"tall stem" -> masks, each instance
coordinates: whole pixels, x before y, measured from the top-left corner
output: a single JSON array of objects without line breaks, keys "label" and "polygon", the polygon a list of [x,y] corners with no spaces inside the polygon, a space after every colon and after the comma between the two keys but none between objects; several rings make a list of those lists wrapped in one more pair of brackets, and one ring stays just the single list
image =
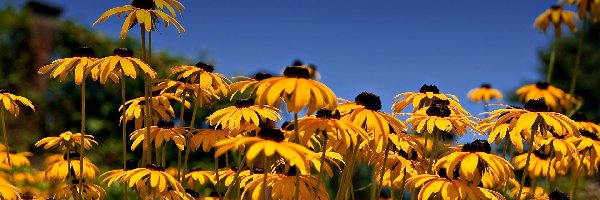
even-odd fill
[{"label": "tall stem", "polygon": [[556,46],[557,41],[555,40],[552,44],[550,58],[549,62],[547,75],[546,77],[546,81],[547,83],[551,83],[553,73],[554,69],[555,60],[556,54]]},{"label": "tall stem", "polygon": [[214,171],[215,169],[216,185],[215,183],[216,187],[216,190],[218,194],[220,200],[221,198],[221,192],[219,175],[218,172],[219,174],[218,156],[216,156],[214,162],[215,167]]},{"label": "tall stem", "polygon": [[570,94],[570,98],[573,98],[574,93],[580,66],[581,64],[582,51],[583,47],[583,43],[586,32],[587,23],[587,19],[585,16],[583,20],[582,18],[583,24],[582,31],[580,32],[578,40],[578,47],[575,60],[575,66],[573,70],[573,76],[571,82],[569,93]]},{"label": "tall stem", "polygon": [[[376,189],[373,195],[374,195],[372,199],[377,199],[377,194],[379,194],[381,188],[380,188],[382,185],[383,179],[385,172],[386,168],[386,164],[389,153],[389,147],[390,145],[388,141],[388,145],[386,145],[385,153],[381,169],[380,173],[379,182],[378,184],[374,186]],[[386,137],[385,139],[387,139]]]},{"label": "tall stem", "polygon": [[126,86],[124,73],[125,72],[121,71],[121,87],[122,113],[121,125],[122,127],[122,146],[123,166],[124,171],[126,169],[126,165],[127,155],[126,157],[127,149],[127,143],[126,122],[126,116],[125,118],[126,113],[125,102],[126,104],[126,99],[125,95],[126,91]]},{"label": "tall stem", "polygon": [[358,151],[358,146],[356,143],[353,148],[348,151],[348,153],[347,157],[349,156],[348,162],[346,163],[342,172],[342,174],[340,182],[341,184],[339,188],[335,199],[338,200],[342,200],[347,199],[348,191],[349,188],[352,184],[352,178],[354,170],[354,166],[356,158],[356,155]]},{"label": "tall stem", "polygon": [[402,200],[404,196],[404,190],[406,182],[406,167],[404,167],[403,170],[403,174],[402,185],[400,189],[401,189],[400,194],[401,192],[400,199],[401,200]]},{"label": "tall stem", "polygon": [[534,123],[531,129],[531,135],[529,144],[529,148],[526,160],[526,163],[523,169],[524,169],[520,183],[519,190],[516,199],[520,199],[522,191],[523,191],[524,183],[528,173],[529,163],[530,165],[531,153],[532,153],[534,148],[533,145],[535,133],[537,131],[538,125],[537,123]]},{"label": "tall stem", "polygon": [[13,169],[10,157],[10,149],[8,141],[7,130],[6,132],[5,116],[4,109],[0,108],[0,117],[2,125],[3,134],[4,140],[4,144],[6,148],[6,155],[8,163],[10,175],[11,179],[13,179]]},{"label": "tall stem", "polygon": [[428,173],[432,174],[432,169],[434,162],[434,160],[436,156],[437,151],[438,139],[437,135],[441,134],[440,131],[437,131],[437,127],[431,134],[433,138],[432,151],[431,151],[429,163],[428,168]]},{"label": "tall stem", "polygon": [[[300,189],[300,176],[301,170],[297,169],[299,170],[296,170],[295,184],[295,196],[294,194],[295,199],[299,199]],[[294,132],[296,139],[296,143],[300,144],[299,130],[298,121],[298,114],[296,113],[294,113]]]},{"label": "tall stem", "polygon": [[581,159],[579,165],[575,170],[574,168],[571,178],[571,184],[570,188],[569,195],[571,198],[572,199],[576,199],[576,195],[578,184],[579,179],[580,177],[579,173],[581,172],[581,169],[584,164],[585,154],[589,151],[587,147],[586,149],[583,150]]},{"label": "tall stem", "polygon": [[321,154],[319,171],[317,177],[317,181],[316,190],[314,196],[314,200],[317,200],[321,179],[323,172],[324,165],[326,153],[326,148],[327,140],[326,133],[327,132],[323,131],[323,139],[322,143],[321,148],[322,153]]},{"label": "tall stem", "polygon": [[262,190],[262,194],[264,199],[267,199],[267,179],[270,169],[267,156],[264,153],[263,158],[263,172],[264,176],[263,177]]},{"label": "tall stem", "polygon": [[[85,136],[85,132],[86,114],[86,108],[85,104],[86,98],[86,91],[85,87],[86,82],[84,78],[81,87],[81,138],[80,143],[81,141],[80,150],[80,169],[79,188],[84,188],[83,187],[83,178],[84,158]],[[83,198],[83,190],[81,189],[79,191],[79,196]]]}]

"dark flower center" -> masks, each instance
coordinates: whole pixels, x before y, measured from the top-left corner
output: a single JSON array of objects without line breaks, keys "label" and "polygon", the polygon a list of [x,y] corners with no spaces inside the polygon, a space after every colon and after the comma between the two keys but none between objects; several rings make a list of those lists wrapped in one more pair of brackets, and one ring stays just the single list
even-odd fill
[{"label": "dark flower center", "polygon": [[549,111],[548,107],[545,102],[543,98],[539,98],[541,99],[531,99],[524,105],[525,110],[532,112],[547,112]]},{"label": "dark flower center", "polygon": [[145,168],[155,171],[159,171],[164,172],[165,170],[165,168],[157,164],[154,164],[150,163],[152,164],[147,164]]},{"label": "dark flower center", "polygon": [[[73,185],[76,185],[80,183],[80,180],[78,179],[73,179],[72,182]],[[85,183],[85,179],[81,181],[81,183]]]},{"label": "dark flower center", "polygon": [[75,57],[82,57],[95,58],[95,53],[94,49],[90,48],[91,47],[87,47],[83,46],[85,47],[79,47],[74,50],[73,55]]},{"label": "dark flower center", "polygon": [[32,200],[36,198],[31,194],[22,194],[20,195],[21,199],[26,200]]},{"label": "dark flower center", "polygon": [[536,87],[539,89],[545,90],[546,89],[549,87],[549,83],[541,81],[536,83]]},{"label": "dark flower center", "polygon": [[482,83],[480,87],[482,88],[491,89],[491,87],[492,89],[491,84],[487,83],[483,83],[483,85]]},{"label": "dark flower center", "polygon": [[233,171],[237,171],[240,169],[236,166],[232,166],[230,169]]},{"label": "dark flower center", "polygon": [[251,98],[247,98],[249,99],[240,99],[236,100],[235,105],[235,107],[240,108],[246,108],[251,106],[255,104],[255,100]]},{"label": "dark flower center", "polygon": [[138,160],[136,159],[130,159],[126,161],[126,170],[132,170],[137,168],[138,164]]},{"label": "dark flower center", "polygon": [[294,124],[289,121],[285,121],[281,126],[281,129],[288,131],[293,131],[295,128]]},{"label": "dark flower center", "polygon": [[341,117],[340,112],[337,110],[333,111],[326,109],[322,109],[318,111],[317,110],[316,116],[317,118],[324,119],[338,119],[338,121]]},{"label": "dark flower center", "polygon": [[533,152],[536,156],[537,157],[541,159],[545,160],[551,157],[549,156],[551,155],[549,155],[544,152],[540,150],[535,151]]},{"label": "dark flower center", "polygon": [[130,4],[133,6],[137,8],[148,10],[155,9],[156,7],[156,5],[153,0],[132,0],[134,1]]},{"label": "dark flower center", "polygon": [[292,63],[292,66],[303,66],[304,64],[301,60],[297,59]]},{"label": "dark flower center", "polygon": [[254,79],[258,81],[265,80],[263,79],[271,78],[272,76],[272,75],[268,73],[259,72],[255,74]]},{"label": "dark flower center", "polygon": [[0,88],[0,93],[11,93],[7,90],[9,89],[4,89]]},{"label": "dark flower center", "polygon": [[561,9],[563,8],[559,5],[552,5],[550,8],[550,9],[555,10]]},{"label": "dark flower center", "polygon": [[194,167],[190,169],[190,172],[201,171],[202,171],[202,168],[198,167]]},{"label": "dark flower center", "polygon": [[561,192],[557,190],[556,190],[551,193],[550,192],[549,199],[552,200],[570,200],[570,196],[569,198],[568,194]]},{"label": "dark flower center", "polygon": [[418,153],[413,149],[411,149],[411,154],[409,155],[408,153],[401,149],[398,150],[398,155],[399,155],[406,159],[412,160],[416,160],[418,157]]},{"label": "dark flower center", "polygon": [[209,193],[209,197],[219,197],[219,195],[224,196],[224,194],[223,193],[219,194],[218,192],[213,192],[215,191]]},{"label": "dark flower center", "polygon": [[[446,168],[442,168],[438,171],[438,175],[441,177],[449,179],[448,175],[447,174]],[[458,170],[454,170],[453,173],[453,177],[459,177],[459,172]]]},{"label": "dark flower center", "polygon": [[391,191],[389,187],[384,187],[386,188],[382,188],[380,192],[380,199],[389,199],[393,196],[391,196]]},{"label": "dark flower center", "polygon": [[449,107],[450,102],[447,100],[434,100],[431,105],[427,108],[426,113],[429,116],[445,117],[449,117],[451,114],[451,110]]},{"label": "dark flower center", "polygon": [[355,100],[356,104],[361,105],[370,110],[377,111],[379,111],[382,107],[380,97],[372,93],[367,92],[363,92],[361,93],[355,97]]},{"label": "dark flower center", "polygon": [[131,49],[125,48],[116,48],[115,50],[114,48],[113,55],[114,55],[122,57],[132,57],[133,55],[133,51]]},{"label": "dark flower center", "polygon": [[80,154],[76,151],[69,151],[69,152],[64,154],[63,157],[64,160],[67,160],[67,158],[71,159],[71,160],[80,158]]},{"label": "dark flower center", "polygon": [[285,68],[284,72],[283,72],[285,77],[290,78],[301,78],[308,79],[310,76],[309,70],[303,67],[295,66],[289,66]]},{"label": "dark flower center", "polygon": [[187,77],[181,77],[176,80],[179,82],[190,84],[191,82],[191,80],[189,76]]},{"label": "dark flower center", "polygon": [[173,121],[167,120],[161,120],[157,123],[157,127],[158,127],[162,129],[170,129],[174,128],[175,125]]},{"label": "dark flower center", "polygon": [[288,176],[295,176],[297,172],[297,168],[294,166],[290,166],[286,174]]},{"label": "dark flower center", "polygon": [[438,86],[432,85],[428,85],[424,84],[420,89],[419,91],[420,93],[424,93],[431,92],[435,94],[439,94],[440,92],[438,88],[436,87]]},{"label": "dark flower center", "polygon": [[254,169],[252,170],[254,174],[264,174],[264,169],[263,168],[259,168],[255,167],[256,168],[252,168]]},{"label": "dark flower center", "polygon": [[479,152],[484,152],[489,154],[491,151],[491,147],[487,140],[476,140],[473,142],[465,144],[462,148],[462,152],[472,152],[470,153]]},{"label": "dark flower center", "polygon": [[272,140],[270,141],[280,142],[284,141],[285,138],[283,132],[279,129],[270,128],[264,127],[266,128],[262,128],[257,134],[258,137],[265,140]]},{"label": "dark flower center", "polygon": [[581,112],[582,111],[577,111],[577,112],[573,114],[570,118],[575,121],[580,122],[587,122],[589,121],[585,113]]},{"label": "dark flower center", "polygon": [[198,62],[195,66],[207,72],[212,73],[214,70],[214,66],[207,64],[203,62]]},{"label": "dark flower center", "polygon": [[201,195],[197,192],[191,189],[188,188],[184,190],[185,192],[194,198],[199,198],[200,196]]},{"label": "dark flower center", "polygon": [[593,133],[586,130],[581,130],[580,133],[583,136],[589,138],[593,140],[599,141],[600,139],[597,135]]}]

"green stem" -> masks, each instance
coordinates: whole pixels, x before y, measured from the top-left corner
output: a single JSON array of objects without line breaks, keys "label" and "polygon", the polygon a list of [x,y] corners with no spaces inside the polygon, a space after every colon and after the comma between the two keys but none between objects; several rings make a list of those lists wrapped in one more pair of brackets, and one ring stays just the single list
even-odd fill
[{"label": "green stem", "polygon": [[358,146],[356,143],[353,148],[348,151],[348,153],[347,158],[349,155],[348,161],[345,165],[342,174],[340,182],[341,183],[339,188],[335,199],[338,200],[342,200],[349,199],[345,196],[348,195],[348,190],[352,183],[352,178],[354,167],[357,151],[358,153]]},{"label": "green stem", "polygon": [[585,155],[589,150],[587,148],[583,150],[581,159],[578,167],[574,171],[572,174],[571,179],[571,187],[569,193],[569,197],[570,195],[571,199],[576,199],[576,195],[578,184],[579,178],[580,178],[579,174],[584,163]]},{"label": "green stem", "polygon": [[[300,175],[301,171],[299,168],[297,171],[296,169],[295,186],[295,196],[294,194],[295,199],[301,199],[299,198],[300,190]],[[298,121],[298,114],[296,113],[294,113],[294,132],[296,139],[296,143],[299,144],[300,144],[299,130]]]},{"label": "green stem", "polygon": [[127,143],[126,122],[126,116],[125,118],[126,113],[126,109],[125,105],[126,101],[125,92],[126,94],[126,89],[125,84],[126,86],[124,73],[125,72],[121,71],[121,90],[122,110],[122,118],[121,122],[122,130],[122,147],[123,153],[122,151],[123,161],[123,167],[124,171],[126,168],[126,164],[127,156],[126,157],[127,149]]},{"label": "green stem", "polygon": [[438,139],[437,135],[438,135],[441,133],[435,129],[434,130],[431,134],[433,138],[433,144],[428,167],[428,173],[431,174],[432,174],[432,169],[434,164],[434,160],[436,156],[437,151]]},{"label": "green stem", "polygon": [[268,163],[268,159],[265,153],[263,156],[263,172],[264,176],[263,177],[262,190],[262,194],[264,199],[267,199],[267,179],[270,169]]},{"label": "green stem", "polygon": [[557,41],[555,40],[552,44],[550,58],[549,62],[547,75],[546,77],[546,81],[547,83],[551,83],[553,73],[554,69],[554,66],[555,62]]},{"label": "green stem", "polygon": [[531,157],[531,153],[532,153],[534,148],[533,145],[535,133],[537,131],[538,125],[539,124],[535,123],[532,126],[531,131],[531,135],[529,144],[529,148],[526,160],[526,163],[523,169],[523,172],[522,177],[520,182],[519,191],[517,194],[517,195],[516,199],[520,199],[521,194],[523,190],[525,180],[527,176]]},{"label": "green stem", "polygon": [[[85,136],[86,111],[86,107],[85,103],[86,95],[85,83],[86,83],[85,79],[83,79],[81,87],[81,138],[80,143],[81,141],[80,150],[80,175],[79,188],[83,188],[83,180],[84,156]],[[83,200],[83,190],[79,189],[79,195]]]},{"label": "green stem", "polygon": [[220,200],[221,198],[221,193],[219,174],[218,175],[219,169],[218,160],[218,156],[216,156],[214,162],[215,167],[214,171],[215,170],[216,183],[215,187],[216,185],[216,190],[218,194]]},{"label": "green stem", "polygon": [[379,184],[375,185],[376,190],[375,191],[372,199],[377,199],[378,195],[377,195],[380,191],[382,185],[383,179],[385,172],[386,168],[386,164],[389,153],[389,141],[387,146],[386,144],[386,146],[385,153],[381,169],[380,174]]},{"label": "green stem", "polygon": [[321,147],[321,151],[322,151],[320,160],[320,164],[319,171],[317,177],[317,184],[315,189],[314,200],[317,200],[321,179],[323,172],[324,165],[326,153],[326,148],[327,140],[326,133],[327,132],[323,131],[323,136],[324,134],[323,141]]},{"label": "green stem", "polygon": [[10,175],[11,183],[14,178],[14,176],[12,164],[10,157],[10,149],[8,141],[7,130],[6,132],[5,116],[4,109],[1,109],[0,107],[0,118],[2,123],[2,127],[4,140],[4,144],[6,148],[6,155],[8,163]]},{"label": "green stem", "polygon": [[[185,103],[186,91],[184,90],[182,94],[181,101],[182,101],[181,104],[179,121],[179,125],[182,129],[184,126],[184,121]],[[181,178],[182,167],[181,164],[181,150],[178,149],[178,165],[177,170],[178,168],[177,180],[180,180]],[[189,137],[186,134],[186,143],[188,139],[187,137]]]},{"label": "green stem", "polygon": [[581,61],[584,37],[585,35],[587,24],[587,20],[585,16],[583,20],[582,18],[583,24],[582,31],[580,32],[578,40],[578,47],[575,60],[575,66],[573,70],[573,76],[571,82],[569,93],[571,95],[570,98],[574,98],[574,93],[580,66],[581,65]]},{"label": "green stem", "polygon": [[400,196],[400,200],[402,200],[404,196],[404,190],[406,182],[406,167],[404,167],[403,172],[402,186],[400,190],[401,195]]},{"label": "green stem", "polygon": [[[200,77],[199,79],[198,88],[198,92],[196,92],[196,97],[194,101],[194,106],[192,115],[189,127],[190,127],[190,135],[193,134],[195,123],[196,116],[199,105],[200,93]],[[184,175],[187,171],[188,165],[187,167],[189,155],[190,152],[189,145],[186,145],[185,155],[184,160],[184,164],[183,169],[184,167],[184,173],[183,173]]]}]

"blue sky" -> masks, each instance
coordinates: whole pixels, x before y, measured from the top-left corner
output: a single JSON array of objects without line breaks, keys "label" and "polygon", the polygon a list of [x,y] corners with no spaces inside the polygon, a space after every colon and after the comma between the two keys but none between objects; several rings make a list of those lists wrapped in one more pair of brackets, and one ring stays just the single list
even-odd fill
[{"label": "blue sky", "polygon": [[[245,1],[223,0],[180,0],[187,7],[178,19],[187,31],[181,35],[173,28],[161,27],[155,35],[153,44],[156,48],[198,59],[201,50],[208,50],[209,56],[217,60],[217,71],[227,75],[252,74],[260,70],[277,73],[297,58],[317,65],[322,77],[321,81],[330,87],[340,98],[352,99],[363,90],[381,95],[384,111],[389,111],[395,94],[408,91],[417,91],[422,84],[435,84],[445,93],[455,94],[461,99],[461,103],[473,114],[483,112],[482,105],[467,101],[466,96],[468,90],[486,82],[505,92],[509,92],[523,84],[536,81],[540,78],[537,71],[540,64],[537,58],[538,50],[545,47],[552,35],[547,36],[532,28],[534,18],[557,1],[542,0],[530,1],[492,1],[470,0],[453,1],[329,0],[261,0]],[[91,27],[92,23],[107,9],[129,3],[129,0],[44,0],[64,8],[63,17],[76,20],[98,31],[117,38],[123,19],[111,18],[102,24]],[[130,33],[137,36],[138,30]],[[19,4],[25,0],[16,0]]]}]

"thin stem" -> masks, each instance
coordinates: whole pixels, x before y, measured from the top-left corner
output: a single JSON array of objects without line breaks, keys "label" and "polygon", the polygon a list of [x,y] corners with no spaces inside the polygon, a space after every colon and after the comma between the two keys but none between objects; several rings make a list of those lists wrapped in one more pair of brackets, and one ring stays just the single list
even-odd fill
[{"label": "thin stem", "polygon": [[552,42],[552,44],[550,58],[548,68],[547,76],[546,77],[546,81],[547,83],[551,83],[553,73],[554,69],[555,60],[556,54],[556,46],[557,41],[556,41]]},{"label": "thin stem", "polygon": [[215,169],[213,170],[215,170],[216,184],[215,183],[216,187],[216,190],[218,194],[220,200],[221,198],[221,191],[220,184],[219,173],[218,156],[216,156],[214,162]]},{"label": "thin stem", "polygon": [[581,61],[584,37],[586,32],[587,23],[587,19],[584,15],[582,31],[580,32],[578,40],[578,49],[576,55],[575,62],[575,66],[573,70],[573,76],[571,82],[569,93],[571,95],[570,98],[573,98],[574,93],[580,66],[581,66]]},{"label": "thin stem", "polygon": [[[185,104],[185,98],[187,94],[187,92],[188,91],[184,90],[181,97],[181,104],[179,121],[179,125],[182,129],[184,126],[184,122]],[[181,176],[182,169],[181,162],[181,150],[178,149],[178,165],[177,170],[178,168],[177,180],[180,180]],[[188,139],[186,138],[186,143]],[[187,137],[187,135],[185,136]]]},{"label": "thin stem", "polygon": [[163,145],[162,150],[162,161],[161,159],[162,163],[162,166],[165,167],[166,167],[166,158],[167,150],[166,152],[167,146],[165,145]]},{"label": "thin stem", "polygon": [[434,160],[436,156],[437,151],[438,139],[437,135],[441,134],[439,133],[441,132],[437,131],[437,127],[431,134],[433,137],[433,144],[428,167],[428,173],[432,174],[432,167],[434,163]]},{"label": "thin stem", "polygon": [[[294,194],[295,199],[299,199],[300,189],[300,176],[301,170],[297,169],[299,170],[296,170],[295,185],[295,196]],[[300,144],[299,130],[298,121],[298,113],[294,113],[294,132],[296,139],[296,143]]]},{"label": "thin stem", "polygon": [[342,175],[340,183],[341,183],[340,188],[339,188],[335,199],[338,200],[343,200],[347,199],[346,195],[348,195],[348,190],[352,183],[352,178],[354,167],[356,156],[358,149],[358,145],[355,144],[353,148],[348,151],[348,155],[346,156],[349,156],[348,162],[346,163],[342,172]]},{"label": "thin stem", "polygon": [[[189,127],[190,127],[190,134],[192,134],[194,130],[195,126],[195,121],[198,108],[199,107],[200,93],[201,88],[200,83],[200,78],[199,79],[198,88],[198,92],[196,92],[196,97],[194,100],[194,106],[192,115]],[[184,175],[187,171],[187,167],[189,155],[190,152],[189,145],[186,145],[186,150],[184,160]],[[198,76],[199,78],[200,76],[200,75]]]},{"label": "thin stem", "polygon": [[402,186],[401,189],[400,194],[401,192],[400,199],[402,200],[404,196],[404,189],[406,182],[406,167],[404,167],[403,172]]},{"label": "thin stem", "polygon": [[569,193],[569,197],[570,195],[571,199],[576,199],[576,195],[578,184],[578,182],[580,177],[579,173],[581,172],[581,169],[584,164],[585,154],[589,152],[588,148],[587,148],[583,150],[581,159],[579,165],[575,170],[574,168],[571,178],[571,187]]},{"label": "thin stem", "polygon": [[262,194],[265,200],[266,198],[267,200],[267,178],[270,170],[268,162],[268,159],[265,153],[263,156],[263,172],[264,176],[263,177],[262,190]]},{"label": "thin stem", "polygon": [[10,156],[10,149],[8,141],[7,130],[6,132],[5,116],[4,109],[0,108],[0,117],[2,125],[2,128],[4,140],[4,144],[6,148],[6,155],[8,163],[11,180],[15,177],[14,176],[12,164]]},{"label": "thin stem", "polygon": [[127,149],[127,143],[126,122],[126,116],[125,118],[126,113],[125,102],[126,104],[126,99],[125,95],[126,91],[126,86],[124,73],[125,72],[121,71],[121,92],[122,108],[121,106],[122,112],[122,117],[121,121],[122,131],[122,143],[123,169],[126,169],[126,165],[127,155],[126,157]]},{"label": "thin stem", "polygon": [[519,191],[517,194],[517,195],[516,199],[520,199],[522,191],[523,191],[524,183],[528,173],[529,163],[530,165],[531,153],[532,153],[534,148],[533,145],[535,133],[538,127],[538,123],[534,123],[531,129],[531,135],[529,144],[529,148],[526,160],[526,164],[525,164],[521,180],[520,182]]},{"label": "thin stem", "polygon": [[[321,154],[319,172],[317,176],[317,181],[316,190],[314,196],[314,200],[317,200],[318,196],[319,189],[323,172],[324,165],[326,153],[326,151],[327,137],[325,136],[324,135],[322,143],[321,148],[322,153]],[[325,133],[327,132],[323,131],[323,135],[327,134]]]},{"label": "thin stem", "polygon": [[386,164],[389,153],[389,141],[387,146],[386,144],[386,146],[385,153],[381,169],[380,174],[379,184],[375,185],[376,190],[374,194],[372,199],[377,199],[377,195],[380,191],[380,187],[382,186],[383,179],[385,172],[386,168]]},{"label": "thin stem", "polygon": [[[86,84],[85,78],[82,82],[81,89],[81,138],[80,143],[81,141],[80,150],[80,175],[79,188],[82,188],[83,181],[84,155],[85,139],[85,135],[86,111],[86,107],[85,103],[86,95],[85,82]],[[83,190],[79,190],[79,196],[83,198]]]}]

